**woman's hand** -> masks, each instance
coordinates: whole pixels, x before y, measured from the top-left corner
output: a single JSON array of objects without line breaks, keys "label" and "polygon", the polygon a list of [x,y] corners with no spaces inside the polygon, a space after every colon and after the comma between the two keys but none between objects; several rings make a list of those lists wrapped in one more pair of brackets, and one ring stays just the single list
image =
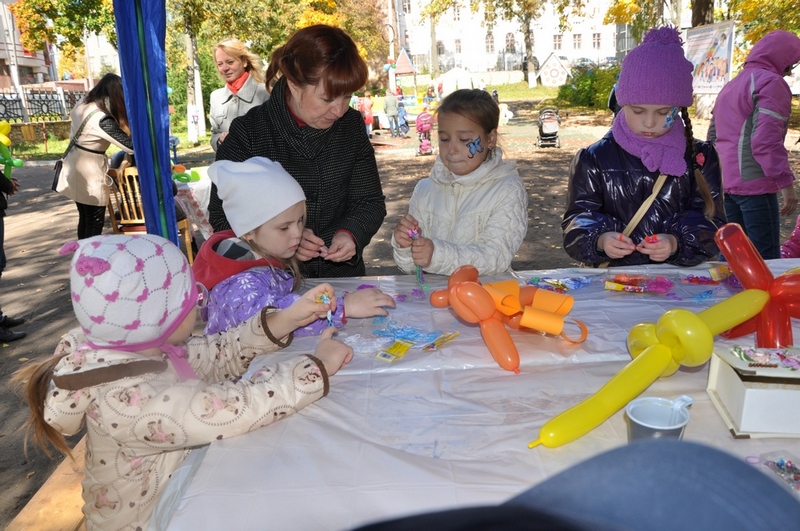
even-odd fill
[{"label": "woman's hand", "polygon": [[411,248],[413,261],[415,265],[418,265],[424,268],[430,266],[434,249],[434,245],[431,239],[422,237],[420,237],[412,242]]},{"label": "woman's hand", "polygon": [[312,230],[308,228],[304,228],[301,241],[295,255],[298,260],[304,262],[320,256],[323,249],[327,252],[327,250],[324,246],[324,241],[315,235]]},{"label": "woman's hand", "polygon": [[377,316],[377,315],[388,316],[389,312],[386,308],[395,308],[396,304],[393,298],[376,287],[368,289],[363,289],[347,294],[344,298],[345,315],[349,318],[363,318]]},{"label": "woman's hand", "polygon": [[605,253],[610,259],[618,259],[629,255],[636,250],[636,246],[630,238],[618,232],[608,232],[603,234],[598,238],[597,245],[597,249]]},{"label": "woman's hand", "polygon": [[397,244],[402,248],[409,248],[412,244],[412,240],[409,235],[409,231],[415,230],[419,231],[419,225],[416,219],[408,213],[402,218],[400,219],[394,231],[394,237]]},{"label": "woman's hand", "polygon": [[357,248],[355,242],[349,232],[343,231],[338,231],[333,238],[330,247],[326,248],[323,246],[320,252],[324,259],[333,262],[346,262],[355,256]]},{"label": "woman's hand", "polygon": [[218,145],[222,143],[224,141],[228,134],[227,130],[226,132],[222,132],[218,138],[217,143]]},{"label": "woman's hand", "polygon": [[636,246],[636,250],[643,254],[648,255],[653,262],[663,262],[669,258],[673,253],[677,251],[678,244],[676,236],[666,234],[655,234],[645,238]]},{"label": "woman's hand", "polygon": [[353,355],[353,349],[339,340],[331,339],[335,330],[332,326],[322,332],[320,339],[314,354],[324,365],[325,370],[328,376],[332,376],[352,359]]}]

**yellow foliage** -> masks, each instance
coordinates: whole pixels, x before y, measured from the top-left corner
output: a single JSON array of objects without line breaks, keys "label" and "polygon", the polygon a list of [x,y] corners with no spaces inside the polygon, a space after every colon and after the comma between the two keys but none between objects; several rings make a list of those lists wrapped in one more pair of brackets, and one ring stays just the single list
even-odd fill
[{"label": "yellow foliage", "polygon": [[633,0],[616,0],[609,8],[604,17],[603,24],[628,24],[632,22],[635,15],[641,11],[641,7]]},{"label": "yellow foliage", "polygon": [[298,20],[297,27],[302,28],[318,24],[323,24],[337,27],[341,27],[341,22],[340,13],[329,14],[310,8],[305,10]]}]

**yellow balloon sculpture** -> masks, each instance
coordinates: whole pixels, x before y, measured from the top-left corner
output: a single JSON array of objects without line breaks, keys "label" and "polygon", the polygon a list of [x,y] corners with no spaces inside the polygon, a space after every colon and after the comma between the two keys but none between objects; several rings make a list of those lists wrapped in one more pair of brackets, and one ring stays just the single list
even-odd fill
[{"label": "yellow balloon sculpture", "polygon": [[11,126],[8,121],[2,120],[0,123],[0,164],[4,164],[4,174],[6,178],[11,179],[11,172],[14,167],[20,167],[24,164],[22,160],[13,158],[9,149],[8,148],[11,144],[11,139],[7,136],[11,131]]},{"label": "yellow balloon sculpture", "polygon": [[714,336],[732,328],[758,314],[769,300],[769,292],[757,289],[747,289],[697,314],[684,309],[675,309],[665,312],[657,323],[642,323],[633,327],[629,333],[627,342],[633,360],[593,395],[558,415],[544,424],[540,430],[538,438],[529,444],[529,449],[541,445],[552,448],[574,441],[598,426],[652,384],[658,377],[671,375],[682,365],[691,367],[701,365],[709,359],[713,350]]}]

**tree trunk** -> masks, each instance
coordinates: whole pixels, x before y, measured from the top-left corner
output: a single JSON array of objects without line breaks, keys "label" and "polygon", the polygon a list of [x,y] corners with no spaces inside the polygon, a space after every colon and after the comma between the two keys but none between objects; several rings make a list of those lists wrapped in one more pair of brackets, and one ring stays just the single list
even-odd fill
[{"label": "tree trunk", "polygon": [[711,24],[714,22],[713,13],[713,0],[692,0],[692,22],[691,20],[692,27],[695,27],[707,24]]},{"label": "tree trunk", "polygon": [[435,17],[430,17],[430,27],[431,49],[431,78],[433,82],[439,75],[438,52],[438,47],[436,37],[436,21]]},{"label": "tree trunk", "polygon": [[198,132],[197,128],[198,116],[198,110],[196,105],[195,84],[195,69],[196,65],[193,50],[192,39],[187,26],[184,39],[187,61],[186,81],[187,95],[187,134],[189,142],[195,146],[198,142]]},{"label": "tree trunk", "polygon": [[[525,73],[525,81],[529,83],[529,87],[535,86],[536,72],[534,66],[533,44],[531,37],[532,34],[531,29],[532,15],[527,11],[522,15],[521,24],[521,29],[523,33],[523,39],[524,43],[525,55],[527,62],[527,67]],[[534,83],[530,83],[532,79]]]}]

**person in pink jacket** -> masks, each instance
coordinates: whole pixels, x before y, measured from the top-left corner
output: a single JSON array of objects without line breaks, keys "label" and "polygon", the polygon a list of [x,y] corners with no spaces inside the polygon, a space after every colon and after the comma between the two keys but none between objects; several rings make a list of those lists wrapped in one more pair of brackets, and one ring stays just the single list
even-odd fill
[{"label": "person in pink jacket", "polygon": [[[794,65],[800,61],[800,37],[791,32],[776,30],[766,35],[753,46],[740,73],[723,88],[716,101],[707,139],[715,143],[721,161],[727,221],[740,224],[764,259],[780,258],[780,215],[790,215],[797,209],[798,196],[793,184],[794,176],[789,164],[788,153],[784,145],[792,103],[791,91],[784,77],[791,74]],[[782,194],[783,204],[779,209],[778,192]]]},{"label": "person in pink jacket", "polygon": [[795,228],[789,238],[781,246],[781,258],[800,258],[800,216],[798,216]]}]

